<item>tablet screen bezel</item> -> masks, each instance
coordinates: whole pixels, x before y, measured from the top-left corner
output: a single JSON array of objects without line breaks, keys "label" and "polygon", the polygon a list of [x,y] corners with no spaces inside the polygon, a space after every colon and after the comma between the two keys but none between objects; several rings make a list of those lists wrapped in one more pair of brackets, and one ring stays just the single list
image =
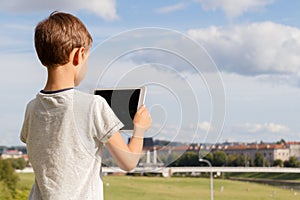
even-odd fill
[{"label": "tablet screen bezel", "polygon": [[[101,96],[99,93],[104,91],[111,91],[112,93],[115,91],[121,91],[128,90],[133,92],[136,90],[140,90],[139,97],[137,105],[130,105],[135,108],[136,106],[136,110],[135,112],[144,104],[145,100],[146,91],[146,87],[142,86],[144,87],[139,87],[133,88],[135,87],[125,88],[96,88],[93,93],[95,94],[93,95],[97,95]],[[133,132],[134,127],[133,124],[126,124],[121,120],[124,125],[124,127],[119,131],[124,132]],[[121,117],[116,114],[120,112],[118,111],[116,111],[113,105],[112,109],[119,119]],[[119,103],[115,101],[117,101],[120,99],[114,99],[114,103]],[[102,96],[105,100],[107,101],[107,99],[106,98]],[[109,102],[108,103],[111,107],[111,102]],[[128,113],[130,113],[129,108],[128,106]],[[122,103],[124,102],[119,102]],[[128,121],[127,119],[126,121]],[[128,120],[128,117],[127,118]]]}]

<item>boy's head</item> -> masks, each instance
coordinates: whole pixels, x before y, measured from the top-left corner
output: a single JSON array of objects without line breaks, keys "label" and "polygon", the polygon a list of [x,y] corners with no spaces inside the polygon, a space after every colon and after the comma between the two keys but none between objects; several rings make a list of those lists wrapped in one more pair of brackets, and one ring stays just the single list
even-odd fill
[{"label": "boy's head", "polygon": [[38,56],[40,60],[43,65],[49,68],[58,66],[66,64],[69,62],[70,55],[73,49],[83,47],[88,51],[92,44],[92,38],[90,34],[84,24],[76,17],[70,14],[61,12],[54,12],[46,19],[42,21],[36,26],[34,38],[36,51]]}]

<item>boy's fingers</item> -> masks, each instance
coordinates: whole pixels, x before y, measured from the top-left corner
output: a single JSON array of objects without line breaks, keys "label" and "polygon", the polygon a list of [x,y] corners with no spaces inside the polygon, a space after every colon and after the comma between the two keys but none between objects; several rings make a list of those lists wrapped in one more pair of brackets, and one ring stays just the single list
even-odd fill
[{"label": "boy's fingers", "polygon": [[150,114],[145,106],[146,105],[142,105],[138,110],[135,117],[134,122],[135,127],[139,127],[144,129],[146,130],[151,126],[152,120]]},{"label": "boy's fingers", "polygon": [[138,109],[137,113],[140,114],[146,109],[145,105],[143,105]]},{"label": "boy's fingers", "polygon": [[146,108],[145,109],[144,108],[140,114],[143,116],[150,116],[150,114]]}]

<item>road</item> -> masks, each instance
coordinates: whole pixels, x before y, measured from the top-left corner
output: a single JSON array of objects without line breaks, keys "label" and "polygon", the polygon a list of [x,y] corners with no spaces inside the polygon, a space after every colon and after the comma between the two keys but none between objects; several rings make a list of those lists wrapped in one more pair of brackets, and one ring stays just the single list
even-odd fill
[{"label": "road", "polygon": [[[217,173],[228,172],[258,172],[263,173],[261,172],[268,173],[300,173],[300,168],[291,168],[269,167],[172,167],[146,168],[142,168],[138,167],[131,171],[133,173],[160,173],[164,175],[162,176],[170,176],[174,173],[190,173],[213,172]],[[116,167],[103,167],[102,172],[106,173],[110,173],[125,172],[120,169],[120,168]]]}]

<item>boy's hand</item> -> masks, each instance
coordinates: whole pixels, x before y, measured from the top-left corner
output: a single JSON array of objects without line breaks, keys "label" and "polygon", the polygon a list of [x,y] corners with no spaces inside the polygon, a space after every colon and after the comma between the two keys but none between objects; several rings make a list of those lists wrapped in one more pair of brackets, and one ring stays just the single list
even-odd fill
[{"label": "boy's hand", "polygon": [[150,114],[146,108],[145,105],[142,105],[136,113],[134,118],[133,121],[135,128],[140,128],[146,130],[150,127],[152,122]]}]

